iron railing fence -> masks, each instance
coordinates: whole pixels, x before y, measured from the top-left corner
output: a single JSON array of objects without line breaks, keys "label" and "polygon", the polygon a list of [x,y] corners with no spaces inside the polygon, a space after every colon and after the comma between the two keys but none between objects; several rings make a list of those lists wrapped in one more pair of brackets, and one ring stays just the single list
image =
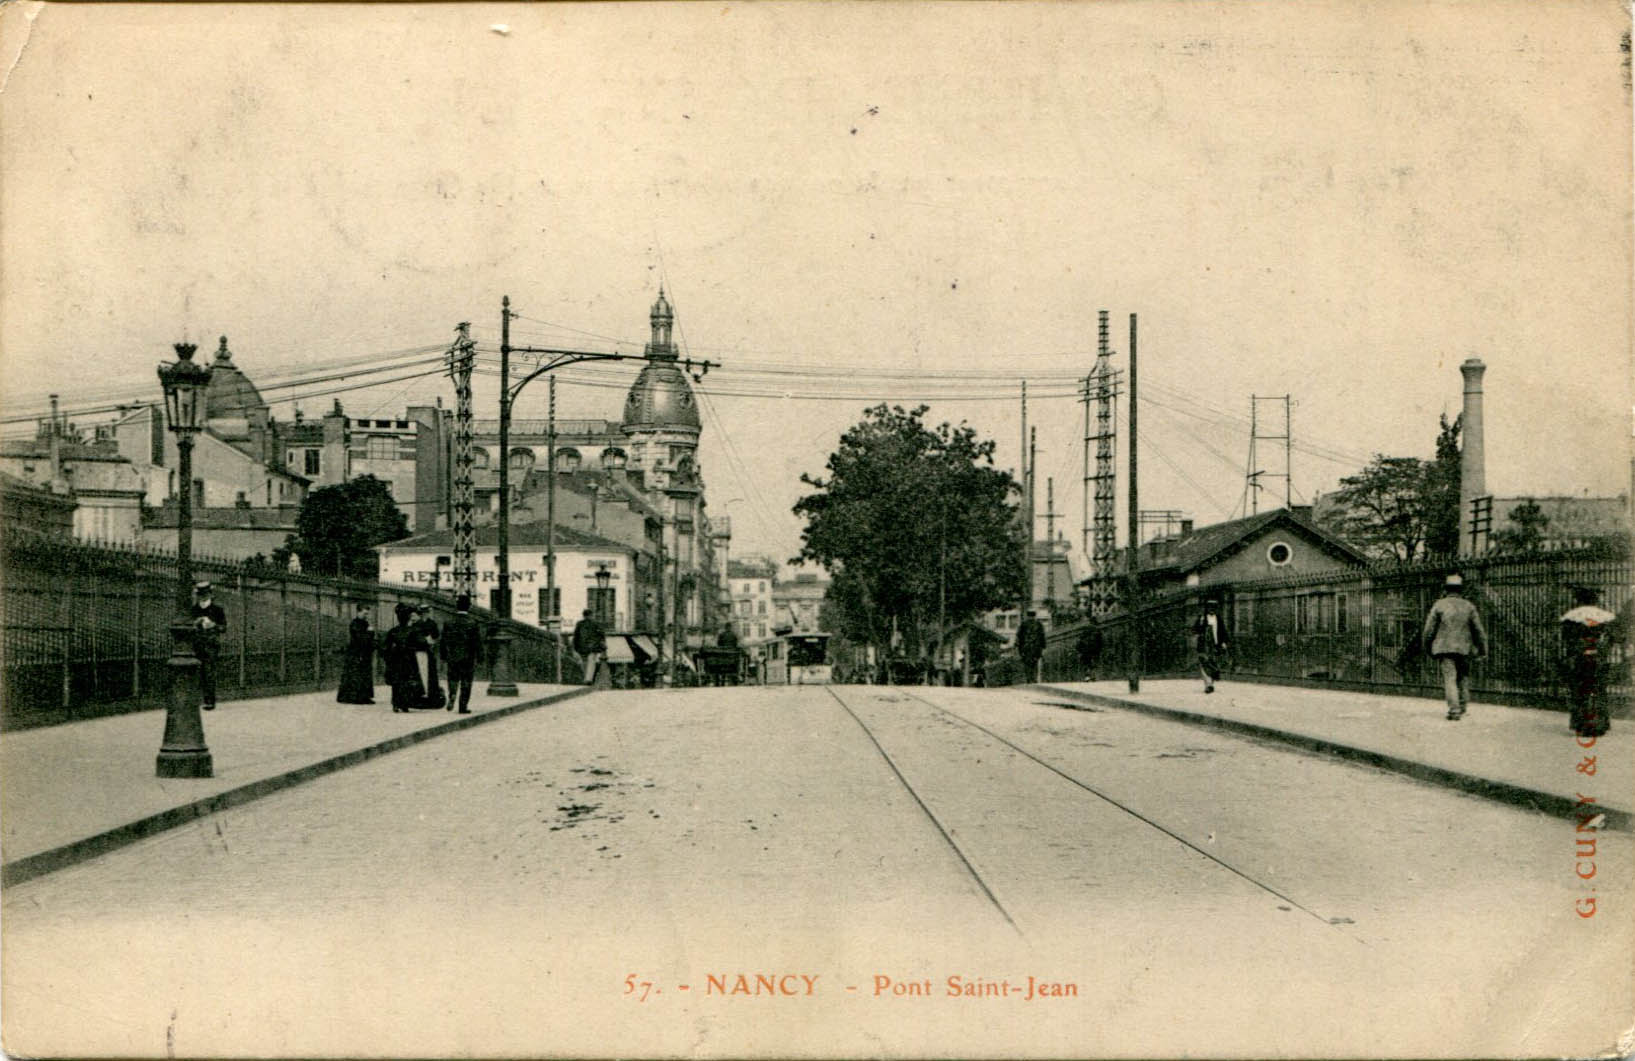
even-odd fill
[{"label": "iron railing fence", "polygon": [[[0,728],[13,729],[162,706],[169,695],[170,623],[175,619],[178,567],[173,553],[130,546],[94,545],[11,532],[0,546]],[[292,574],[205,557],[192,562],[196,578],[209,578],[228,618],[218,662],[218,695],[225,700],[338,686],[350,622],[361,604],[378,634],[394,626],[397,603],[429,604],[440,624],[453,614],[453,594],[368,582]],[[525,682],[577,681],[582,666],[565,642],[534,626],[499,619],[485,609],[471,609],[489,634],[503,627],[512,634],[512,677]],[[488,679],[492,660],[486,657],[479,666],[479,679]]]},{"label": "iron railing fence", "polygon": [[[1624,619],[1603,662],[1604,688],[1609,698],[1627,705],[1635,694],[1631,673],[1632,566],[1630,556],[1617,550],[1588,548],[1403,564],[1394,563],[1287,579],[1179,588],[1143,601],[1136,624],[1141,637],[1144,675],[1171,676],[1196,673],[1191,628],[1207,598],[1219,599],[1231,638],[1232,673],[1241,679],[1363,689],[1431,696],[1440,695],[1440,676],[1419,638],[1425,617],[1451,571],[1459,571],[1490,635],[1489,656],[1472,668],[1472,694],[1497,702],[1565,706],[1566,690],[1561,671],[1560,616],[1572,607],[1575,587],[1596,588],[1603,605]],[[1124,677],[1132,621],[1122,614],[1101,625],[1097,658],[1088,661],[1084,621],[1058,627],[1049,638],[1042,669],[1047,680]]]}]

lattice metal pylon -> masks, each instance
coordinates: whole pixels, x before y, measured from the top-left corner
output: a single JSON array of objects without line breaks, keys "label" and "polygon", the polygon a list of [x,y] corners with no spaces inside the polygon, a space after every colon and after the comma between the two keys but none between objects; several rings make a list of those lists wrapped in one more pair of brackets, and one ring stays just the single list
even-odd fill
[{"label": "lattice metal pylon", "polygon": [[1099,311],[1097,359],[1093,371],[1085,381],[1082,400],[1096,403],[1096,424],[1094,432],[1087,437],[1086,445],[1093,441],[1096,446],[1096,471],[1090,478],[1094,500],[1091,534],[1091,559],[1090,614],[1093,619],[1104,619],[1118,601],[1118,584],[1115,512],[1116,508],[1114,400],[1117,392],[1117,373],[1112,369],[1108,333],[1108,311]]},{"label": "lattice metal pylon", "polygon": [[451,522],[454,538],[452,575],[456,593],[476,597],[476,540],[473,519],[474,502],[473,469],[473,426],[471,376],[474,364],[475,346],[469,335],[469,323],[458,325],[459,338],[448,352],[449,373],[455,384],[456,402],[453,460],[454,467]]}]

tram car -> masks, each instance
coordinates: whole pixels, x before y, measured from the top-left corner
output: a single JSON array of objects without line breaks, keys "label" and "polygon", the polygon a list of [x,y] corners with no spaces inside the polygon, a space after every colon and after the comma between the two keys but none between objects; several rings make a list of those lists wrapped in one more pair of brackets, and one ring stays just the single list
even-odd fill
[{"label": "tram car", "polygon": [[766,684],[775,685],[829,684],[832,679],[832,667],[828,655],[829,635],[820,633],[787,633],[778,636],[766,644],[765,677]]}]

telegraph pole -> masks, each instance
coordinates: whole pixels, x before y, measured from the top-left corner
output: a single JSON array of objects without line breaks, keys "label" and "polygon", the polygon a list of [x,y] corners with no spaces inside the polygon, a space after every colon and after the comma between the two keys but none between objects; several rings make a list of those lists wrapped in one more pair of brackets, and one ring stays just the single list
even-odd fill
[{"label": "telegraph pole", "polygon": [[556,464],[556,380],[553,376],[548,379],[547,464],[548,484],[546,502],[547,525],[546,532],[546,622],[552,636],[555,682],[561,684],[560,636],[561,626],[560,609],[557,602],[555,535],[554,513],[557,469]]},{"label": "telegraph pole", "polygon": [[1139,611],[1139,528],[1138,459],[1137,314],[1131,313],[1130,320],[1128,382],[1129,410],[1128,501],[1128,530],[1129,552],[1127,568],[1129,583],[1127,598],[1130,637],[1128,647],[1128,688],[1131,693],[1140,692],[1140,675],[1142,667],[1142,632]]},{"label": "telegraph pole", "polygon": [[[510,486],[509,479],[509,431],[513,396],[510,384],[510,361],[509,324],[512,316],[508,295],[502,298],[502,309],[499,424],[499,499],[497,545],[497,588],[491,595],[493,609],[503,621],[512,619],[509,561]],[[518,696],[518,689],[510,673],[510,634],[502,623],[493,635],[494,657],[487,694],[491,696]]]},{"label": "telegraph pole", "polygon": [[463,321],[458,327],[459,338],[450,351],[450,373],[455,383],[456,399],[452,525],[454,536],[453,559],[453,579],[456,592],[476,598],[474,510],[474,493],[472,475],[473,418],[472,413],[471,376],[474,362],[474,344],[469,337],[469,323]]}]

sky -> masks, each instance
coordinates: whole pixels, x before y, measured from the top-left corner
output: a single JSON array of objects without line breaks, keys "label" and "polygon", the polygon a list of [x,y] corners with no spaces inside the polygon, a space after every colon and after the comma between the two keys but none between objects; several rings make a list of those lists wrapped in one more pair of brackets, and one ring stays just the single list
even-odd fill
[{"label": "sky", "polygon": [[[1308,502],[1378,454],[1431,457],[1440,414],[1460,411],[1462,360],[1486,362],[1487,485],[1495,495],[1618,494],[1631,486],[1631,123],[1626,9],[1610,3],[1069,2],[1053,4],[34,5],[0,8],[0,395],[7,417],[36,413],[56,391],[68,408],[158,396],[154,366],[184,337],[210,349],[226,333],[239,367],[258,382],[448,343],[463,320],[488,353],[498,346],[501,296],[520,314],[512,341],[637,351],[660,282],[675,306],[686,352],[718,363],[703,380],[701,459],[712,513],[732,516],[735,554],[794,555],[801,525],[789,510],[845,431],[874,400],[931,401],[930,420],[969,421],[1012,469],[1021,449],[1019,381],[1029,380],[1028,423],[1037,430],[1038,511],[1053,479],[1057,531],[1081,542],[1084,413],[1071,380],[1093,366],[1097,310],[1109,310],[1115,368],[1126,368],[1130,314],[1139,315],[1140,507],[1178,510],[1204,524],[1244,513],[1251,396],[1291,396],[1291,498]],[[633,365],[561,372],[559,416],[616,418]],[[386,415],[454,393],[435,376],[336,394],[353,415]],[[1282,449],[1262,439],[1263,510],[1282,504]],[[476,381],[477,415],[495,416],[496,380]],[[518,416],[544,416],[546,386],[525,390]],[[1263,434],[1281,434],[1280,403],[1259,403]]]}]

